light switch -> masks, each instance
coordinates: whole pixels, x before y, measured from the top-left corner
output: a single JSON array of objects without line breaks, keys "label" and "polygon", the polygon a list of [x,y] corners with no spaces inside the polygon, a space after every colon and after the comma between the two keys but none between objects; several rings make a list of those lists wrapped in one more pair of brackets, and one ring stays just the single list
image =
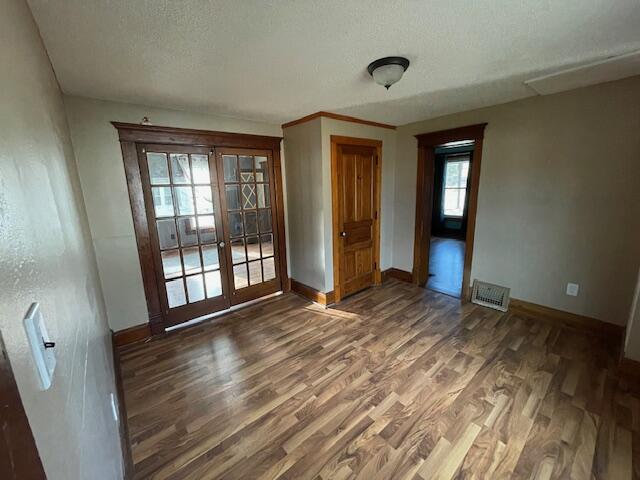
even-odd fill
[{"label": "light switch", "polygon": [[43,317],[38,303],[33,303],[30,307],[24,320],[24,326],[29,342],[32,354],[39,376],[42,389],[47,390],[51,386],[56,363],[55,350],[54,352],[55,343],[51,342],[47,332]]}]

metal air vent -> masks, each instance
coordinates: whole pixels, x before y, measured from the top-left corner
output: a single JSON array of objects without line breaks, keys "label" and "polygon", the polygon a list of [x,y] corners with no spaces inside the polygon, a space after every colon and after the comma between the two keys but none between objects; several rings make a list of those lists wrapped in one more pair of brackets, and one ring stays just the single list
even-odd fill
[{"label": "metal air vent", "polygon": [[474,280],[473,284],[471,301],[477,304],[505,312],[507,311],[510,297],[510,289],[508,288],[476,280]]}]

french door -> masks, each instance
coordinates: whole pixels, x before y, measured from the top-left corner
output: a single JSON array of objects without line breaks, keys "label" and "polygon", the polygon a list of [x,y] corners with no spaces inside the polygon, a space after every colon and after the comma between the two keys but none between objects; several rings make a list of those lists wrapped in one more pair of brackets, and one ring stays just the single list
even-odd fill
[{"label": "french door", "polygon": [[272,206],[275,202],[275,194],[272,183],[274,178],[271,151],[259,150],[152,144],[137,144],[143,194],[159,299],[165,323],[176,324],[281,290],[279,270],[278,241]]},{"label": "french door", "polygon": [[222,191],[223,227],[228,248],[224,249],[229,283],[231,290],[231,304],[238,304],[277,291],[279,283],[278,240],[274,223],[273,206],[275,202],[275,192],[272,186],[273,174],[271,152],[264,150],[222,148],[216,150],[218,171],[223,172],[220,181],[220,191]]}]

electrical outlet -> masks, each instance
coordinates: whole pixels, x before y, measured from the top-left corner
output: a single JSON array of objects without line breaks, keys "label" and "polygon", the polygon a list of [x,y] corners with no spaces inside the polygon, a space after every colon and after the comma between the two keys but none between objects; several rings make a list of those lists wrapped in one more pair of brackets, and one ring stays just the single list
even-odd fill
[{"label": "electrical outlet", "polygon": [[579,284],[573,283],[568,283],[567,286],[566,290],[566,294],[570,296],[578,296],[579,290]]}]

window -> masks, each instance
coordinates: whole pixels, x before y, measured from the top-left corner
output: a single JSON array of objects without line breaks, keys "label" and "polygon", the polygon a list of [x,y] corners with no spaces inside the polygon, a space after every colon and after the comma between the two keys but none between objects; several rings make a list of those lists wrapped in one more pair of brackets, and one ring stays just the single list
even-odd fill
[{"label": "window", "polygon": [[469,155],[462,156],[448,157],[445,160],[444,183],[443,195],[442,212],[444,216],[453,217],[462,217],[464,212],[469,164],[470,166]]}]

